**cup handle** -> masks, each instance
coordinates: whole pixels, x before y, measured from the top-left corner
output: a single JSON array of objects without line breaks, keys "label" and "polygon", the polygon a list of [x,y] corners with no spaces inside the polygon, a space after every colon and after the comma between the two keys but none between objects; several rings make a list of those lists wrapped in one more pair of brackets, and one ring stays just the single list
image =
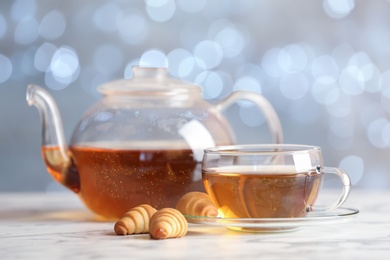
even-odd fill
[{"label": "cup handle", "polygon": [[[345,202],[349,195],[351,186],[351,182],[349,176],[343,170],[339,168],[329,167],[324,167],[323,170],[324,174],[334,174],[338,176],[342,181],[343,185],[343,189],[341,194],[338,200],[333,204],[329,206],[318,205],[310,205],[307,209],[308,212],[320,212],[327,211],[335,209],[339,207]],[[317,171],[321,170],[321,166],[317,166]]]},{"label": "cup handle", "polygon": [[261,95],[253,92],[245,91],[235,91],[227,97],[215,105],[218,111],[224,111],[228,107],[234,103],[239,100],[247,100],[253,102],[263,113],[268,125],[272,138],[273,142],[279,144],[283,142],[283,134],[281,124],[278,116],[274,109],[267,99]]}]

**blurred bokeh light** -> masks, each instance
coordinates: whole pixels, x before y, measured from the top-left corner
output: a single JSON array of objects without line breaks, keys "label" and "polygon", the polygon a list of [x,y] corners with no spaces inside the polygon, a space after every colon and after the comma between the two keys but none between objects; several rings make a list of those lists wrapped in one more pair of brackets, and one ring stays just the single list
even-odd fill
[{"label": "blurred bokeh light", "polygon": [[[326,165],[346,168],[355,187],[375,189],[390,189],[390,58],[390,0],[325,0],[319,1],[303,0],[291,1],[217,0],[213,1],[159,0],[134,1],[114,0],[57,1],[47,0],[16,0],[0,2],[0,191],[23,190],[49,190],[58,188],[46,171],[40,156],[40,126],[38,113],[26,105],[24,94],[27,84],[34,83],[46,87],[58,102],[63,118],[67,140],[81,114],[100,97],[96,89],[100,84],[115,79],[132,77],[130,69],[132,65],[167,67],[170,75],[201,86],[204,100],[215,102],[238,90],[247,90],[262,94],[273,104],[280,117],[287,143],[305,143],[323,147]],[[238,143],[265,143],[270,141],[263,115],[249,102],[241,102],[228,110],[227,116],[236,131]]]}]

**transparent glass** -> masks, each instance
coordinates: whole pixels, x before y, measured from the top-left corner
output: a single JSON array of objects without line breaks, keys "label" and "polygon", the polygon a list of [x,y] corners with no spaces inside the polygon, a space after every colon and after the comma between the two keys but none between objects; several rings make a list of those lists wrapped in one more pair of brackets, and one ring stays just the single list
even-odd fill
[{"label": "transparent glass", "polygon": [[201,99],[201,88],[169,77],[166,68],[147,68],[133,67],[133,78],[106,83],[99,87],[102,97],[85,112],[74,130],[69,145],[65,143],[60,115],[53,99],[45,89],[32,84],[27,88],[27,101],[38,108],[42,119],[42,153],[48,170],[55,179],[78,194],[89,209],[98,214],[107,218],[118,218],[130,208],[146,202],[156,208],[174,207],[178,199],[184,194],[193,190],[204,191],[201,176],[201,163],[204,149],[208,147],[236,144],[235,137],[228,122],[221,112],[238,100],[248,100],[254,103],[264,115],[267,120],[273,143],[281,143],[283,138],[279,119],[271,104],[261,95],[243,91],[235,92],[216,104],[211,104]]},{"label": "transparent glass", "polygon": [[[225,146],[210,148],[205,150],[202,168],[202,176],[206,191],[219,207],[219,215],[223,218],[297,218],[304,217],[310,212],[322,212],[336,209],[344,203],[350,193],[350,180],[347,174],[340,168],[324,167],[321,148],[313,146],[278,144]],[[333,205],[315,205],[316,201],[321,189],[324,177],[327,173],[339,176],[343,184],[343,189],[338,200]]]},{"label": "transparent glass", "polygon": [[332,224],[339,224],[348,222],[355,218],[359,214],[359,210],[354,208],[346,208],[340,207],[334,210],[315,212],[309,212],[305,217],[287,218],[235,218],[215,217],[193,216],[185,216],[188,222],[196,224],[224,227],[234,231],[249,232],[286,232],[295,231],[305,227]]}]

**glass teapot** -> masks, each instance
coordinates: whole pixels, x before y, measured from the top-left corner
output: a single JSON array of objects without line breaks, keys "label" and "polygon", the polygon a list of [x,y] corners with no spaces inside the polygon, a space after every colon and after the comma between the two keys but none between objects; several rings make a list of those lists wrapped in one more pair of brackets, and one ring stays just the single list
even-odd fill
[{"label": "glass teapot", "polygon": [[105,218],[114,219],[120,217],[131,208],[143,203],[150,204],[156,208],[175,207],[177,200],[188,191],[204,191],[201,173],[201,163],[204,149],[212,146],[235,144],[235,139],[229,124],[222,114],[225,109],[238,100],[249,100],[258,106],[265,115],[274,143],[282,143],[282,131],[279,119],[270,103],[262,96],[253,92],[237,91],[218,103],[213,105],[201,99],[199,87],[169,77],[166,68],[149,68],[133,67],[133,78],[119,80],[101,85],[98,90],[103,94],[103,98],[87,110],[80,120],[73,133],[69,146],[66,145],[60,116],[56,104],[47,91],[42,88],[32,84],[28,86],[26,96],[28,104],[36,106],[41,114],[42,122],[42,155],[48,171],[54,179],[79,195],[84,204],[92,211]]}]

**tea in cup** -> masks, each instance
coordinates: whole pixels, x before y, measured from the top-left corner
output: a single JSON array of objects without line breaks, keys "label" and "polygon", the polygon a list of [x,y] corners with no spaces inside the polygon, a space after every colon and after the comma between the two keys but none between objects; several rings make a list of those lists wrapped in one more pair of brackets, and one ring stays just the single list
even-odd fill
[{"label": "tea in cup", "polygon": [[[334,209],[342,205],[348,197],[350,190],[350,180],[347,174],[341,169],[324,166],[320,147],[303,145],[268,144],[266,145],[259,145],[223,146],[206,149],[204,155],[202,167],[202,178],[206,191],[216,204],[219,210],[220,217],[227,218],[292,218],[305,217],[309,211],[326,211]],[[340,197],[333,205],[323,206],[315,204],[321,189],[325,174],[335,174],[341,178],[343,185],[343,190]]]}]

